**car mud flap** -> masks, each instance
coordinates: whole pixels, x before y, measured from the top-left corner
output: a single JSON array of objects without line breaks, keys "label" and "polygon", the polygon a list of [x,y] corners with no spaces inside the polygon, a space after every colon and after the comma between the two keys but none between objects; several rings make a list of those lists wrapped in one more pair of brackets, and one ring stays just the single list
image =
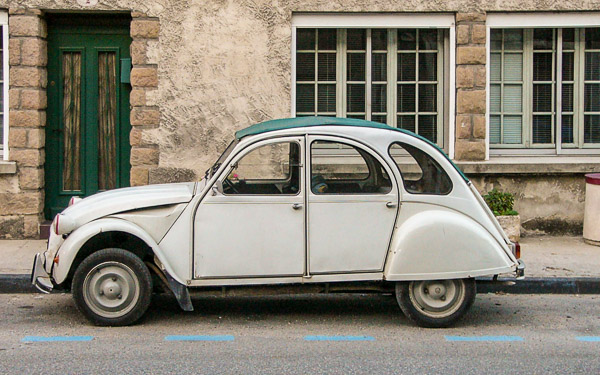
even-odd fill
[{"label": "car mud flap", "polygon": [[193,311],[194,309],[191,300],[189,292],[187,287],[174,279],[169,273],[165,271],[165,273],[168,283],[169,287],[173,293],[178,303],[182,310],[187,311]]}]

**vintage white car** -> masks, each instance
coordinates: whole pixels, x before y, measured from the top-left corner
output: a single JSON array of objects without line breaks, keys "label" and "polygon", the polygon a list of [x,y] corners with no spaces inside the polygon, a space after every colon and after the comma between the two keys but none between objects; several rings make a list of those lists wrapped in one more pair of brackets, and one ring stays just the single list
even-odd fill
[{"label": "vintage white car", "polygon": [[445,327],[464,315],[475,299],[476,287],[475,277],[508,274],[522,278],[525,265],[519,260],[518,244],[511,243],[471,182],[461,172],[436,145],[411,132],[368,121],[326,117],[306,117],[263,122],[237,132],[234,140],[200,182],[144,186],[107,191],[74,202],[53,220],[47,251],[35,257],[31,282],[43,291],[70,288],[79,309],[96,325],[126,325],[136,322],[148,309],[155,284],[161,284],[172,291],[183,310],[193,310],[189,293],[217,289],[221,292],[267,285],[277,289],[319,292],[377,290],[394,292],[400,307],[407,317],[425,327]]}]

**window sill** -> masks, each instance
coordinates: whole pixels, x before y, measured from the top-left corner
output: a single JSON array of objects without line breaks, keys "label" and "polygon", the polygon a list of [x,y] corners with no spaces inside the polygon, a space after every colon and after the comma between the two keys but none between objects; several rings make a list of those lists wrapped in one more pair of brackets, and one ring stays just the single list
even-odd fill
[{"label": "window sill", "polygon": [[596,172],[600,172],[600,156],[593,157],[589,156],[584,157],[580,156],[547,156],[525,157],[514,157],[491,157],[489,161],[473,162],[460,161],[456,163],[464,173],[468,175],[489,174],[573,174],[580,174]]},{"label": "window sill", "polygon": [[0,160],[0,175],[5,174],[15,174],[16,172],[16,162],[10,161],[4,161]]}]

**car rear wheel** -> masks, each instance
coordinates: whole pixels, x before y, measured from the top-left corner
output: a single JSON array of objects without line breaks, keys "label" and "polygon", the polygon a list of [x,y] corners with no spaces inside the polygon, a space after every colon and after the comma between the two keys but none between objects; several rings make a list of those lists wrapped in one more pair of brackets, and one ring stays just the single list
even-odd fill
[{"label": "car rear wheel", "polygon": [[139,257],[132,253],[122,249],[111,248],[101,250],[90,255],[81,263],[75,272],[72,284],[72,293],[78,307],[87,318],[96,325],[107,326],[120,326],[129,325],[140,319],[146,311],[151,301],[152,287],[152,280],[151,275],[147,267]]},{"label": "car rear wheel", "polygon": [[406,316],[420,326],[432,328],[440,328],[447,327],[453,324],[458,320],[466,313],[473,303],[476,295],[476,285],[474,279],[456,279],[452,280],[434,280],[403,282],[396,284],[396,299],[401,309]]}]

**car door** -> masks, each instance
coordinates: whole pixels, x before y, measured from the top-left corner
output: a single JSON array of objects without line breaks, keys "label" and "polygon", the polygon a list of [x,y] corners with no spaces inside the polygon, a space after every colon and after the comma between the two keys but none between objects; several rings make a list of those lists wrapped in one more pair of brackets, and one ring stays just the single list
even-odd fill
[{"label": "car door", "polygon": [[218,278],[297,276],[304,275],[306,260],[304,175],[302,168],[304,161],[304,137],[286,137],[261,142],[251,145],[234,157],[213,188],[198,206],[194,221],[194,274],[196,278]]},{"label": "car door", "polygon": [[307,188],[308,208],[308,238],[309,272],[313,274],[361,272],[377,272],[382,270],[389,245],[397,213],[399,197],[397,185],[389,166],[380,157],[358,143],[342,138],[319,136],[308,136],[307,141],[309,167],[307,173],[307,180],[311,185]]}]

